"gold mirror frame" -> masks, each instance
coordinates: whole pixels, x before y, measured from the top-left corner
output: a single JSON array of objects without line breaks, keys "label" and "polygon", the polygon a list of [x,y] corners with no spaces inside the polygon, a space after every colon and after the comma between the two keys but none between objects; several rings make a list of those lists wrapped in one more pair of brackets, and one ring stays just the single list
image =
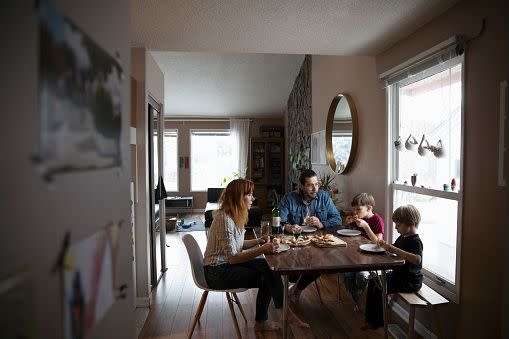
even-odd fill
[{"label": "gold mirror frame", "polygon": [[344,97],[347,101],[348,105],[350,109],[352,121],[352,143],[349,156],[348,161],[343,171],[338,174],[346,174],[351,168],[355,158],[357,151],[358,127],[358,122],[357,111],[354,102],[350,95],[344,93],[340,93],[335,96],[331,103],[328,114],[327,118],[326,129],[326,144],[327,160],[331,169],[335,172],[337,165],[335,160],[333,151],[332,146],[332,133],[335,113],[340,100]]}]

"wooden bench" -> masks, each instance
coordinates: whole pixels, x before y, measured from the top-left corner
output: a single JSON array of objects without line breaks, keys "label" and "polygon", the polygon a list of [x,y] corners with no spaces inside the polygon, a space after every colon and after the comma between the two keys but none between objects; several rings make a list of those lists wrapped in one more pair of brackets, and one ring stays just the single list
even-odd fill
[{"label": "wooden bench", "polygon": [[414,338],[414,333],[415,311],[417,307],[426,307],[432,310],[434,320],[436,328],[436,334],[438,338],[441,338],[441,332],[439,319],[436,306],[449,303],[448,300],[425,284],[423,284],[421,290],[415,293],[397,293],[398,297],[402,300],[406,302],[410,307],[408,329],[408,338]]}]

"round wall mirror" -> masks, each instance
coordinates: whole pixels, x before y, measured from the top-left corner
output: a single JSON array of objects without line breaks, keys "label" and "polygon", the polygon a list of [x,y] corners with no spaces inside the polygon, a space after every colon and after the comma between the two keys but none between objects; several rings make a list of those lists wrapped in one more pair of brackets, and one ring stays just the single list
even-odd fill
[{"label": "round wall mirror", "polygon": [[358,130],[357,113],[355,106],[351,97],[347,94],[340,93],[334,97],[330,106],[327,118],[326,133],[326,142],[327,160],[332,170],[340,174],[344,174],[348,172],[353,163],[357,147]]}]

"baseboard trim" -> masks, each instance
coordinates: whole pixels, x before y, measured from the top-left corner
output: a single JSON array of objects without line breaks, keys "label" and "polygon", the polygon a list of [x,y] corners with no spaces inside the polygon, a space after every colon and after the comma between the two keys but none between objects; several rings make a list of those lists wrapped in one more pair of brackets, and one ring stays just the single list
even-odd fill
[{"label": "baseboard trim", "polygon": [[136,308],[149,308],[150,306],[150,298],[148,297],[137,297],[136,300]]},{"label": "baseboard trim", "polygon": [[[415,332],[419,334],[422,337],[428,339],[437,339],[438,337],[421,323],[416,319],[415,318],[414,326]],[[391,310],[408,324],[409,318],[409,313],[400,305],[395,301],[392,303]]]}]

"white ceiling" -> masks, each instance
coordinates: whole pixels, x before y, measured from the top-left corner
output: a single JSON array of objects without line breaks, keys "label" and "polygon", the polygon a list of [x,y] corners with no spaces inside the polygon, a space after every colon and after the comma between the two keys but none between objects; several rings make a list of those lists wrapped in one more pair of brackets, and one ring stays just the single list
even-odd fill
[{"label": "white ceiling", "polygon": [[[342,55],[376,55],[388,48],[455,4],[459,0],[193,0],[131,0],[132,12],[132,46],[143,47],[152,52],[165,76],[165,105],[170,115],[243,115],[258,116],[269,115],[282,110],[287,99],[303,54]],[[241,55],[240,53],[296,54],[296,56],[254,55]],[[191,53],[158,53],[158,52],[201,52],[207,54]]]},{"label": "white ceiling", "polygon": [[164,73],[165,84],[164,91],[164,105],[165,115],[174,116],[199,116],[272,117],[284,113],[289,94],[300,69],[304,56],[300,55],[254,54],[185,53],[181,52],[151,52],[156,62]]}]

